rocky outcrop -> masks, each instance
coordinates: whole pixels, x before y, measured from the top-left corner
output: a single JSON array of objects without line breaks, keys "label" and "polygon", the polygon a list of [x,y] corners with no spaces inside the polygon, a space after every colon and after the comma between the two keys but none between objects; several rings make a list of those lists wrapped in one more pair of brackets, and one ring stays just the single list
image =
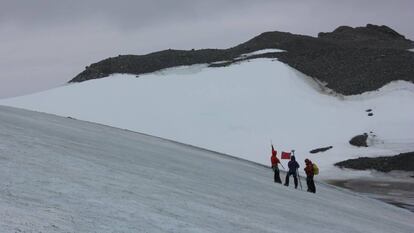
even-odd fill
[{"label": "rocky outcrop", "polygon": [[394,156],[388,157],[384,157],[370,158],[364,157],[356,159],[352,159],[337,163],[334,165],[342,168],[349,168],[359,170],[363,170],[372,169],[377,170],[383,172],[389,172],[395,170],[410,171],[414,171],[414,151],[409,153],[404,153]]},{"label": "rocky outcrop", "polygon": [[140,74],[148,73],[163,69],[177,66],[198,64],[203,63],[209,63],[221,60],[230,60],[237,55],[221,50],[214,49],[194,50],[187,51],[181,50],[166,50],[145,55],[120,55],[116,57],[106,59],[86,67],[84,71],[79,74],[69,82],[79,82],[106,77],[113,73]]},{"label": "rocky outcrop", "polygon": [[333,148],[333,146],[327,146],[329,147],[324,147],[311,150],[310,153],[313,154],[317,153],[324,152]]},{"label": "rocky outcrop", "polygon": [[367,133],[363,133],[365,134],[354,136],[349,142],[350,144],[354,146],[361,147],[368,147],[367,141],[368,137],[368,134]]},{"label": "rocky outcrop", "polygon": [[142,74],[176,66],[189,65],[204,63],[214,63],[220,61],[226,61],[221,64],[211,64],[217,66],[229,65],[238,59],[240,55],[267,48],[278,48],[288,52],[282,52],[258,55],[250,58],[273,57],[304,73],[325,83],[327,87],[340,94],[349,95],[375,90],[394,80],[404,80],[414,82],[414,53],[407,50],[414,47],[414,43],[387,26],[378,26],[369,24],[365,27],[353,27],[341,26],[332,32],[324,33],[319,33],[318,37],[303,36],[284,32],[267,32],[237,46],[227,49],[175,50],[167,50],[145,55],[125,55],[109,58],[89,66],[69,82],[77,82],[106,77],[113,73]]},{"label": "rocky outcrop", "polygon": [[324,33],[322,32],[318,34],[318,38],[330,41],[331,42],[351,47],[365,47],[378,48],[378,47],[385,48],[392,48],[397,49],[404,48],[408,49],[412,46],[411,41],[407,40],[405,37],[394,30],[384,25],[380,26],[369,24],[364,27],[358,27],[354,28],[347,26],[341,26],[336,29],[332,32]]}]

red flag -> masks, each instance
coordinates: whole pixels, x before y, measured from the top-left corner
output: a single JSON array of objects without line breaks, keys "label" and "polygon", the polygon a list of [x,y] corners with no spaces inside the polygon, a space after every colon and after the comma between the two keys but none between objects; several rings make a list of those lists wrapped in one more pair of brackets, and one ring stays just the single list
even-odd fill
[{"label": "red flag", "polygon": [[272,155],[276,156],[277,153],[274,148],[273,145],[271,145],[272,149]]},{"label": "red flag", "polygon": [[290,159],[291,157],[291,153],[287,152],[282,152],[281,155],[281,159]]}]

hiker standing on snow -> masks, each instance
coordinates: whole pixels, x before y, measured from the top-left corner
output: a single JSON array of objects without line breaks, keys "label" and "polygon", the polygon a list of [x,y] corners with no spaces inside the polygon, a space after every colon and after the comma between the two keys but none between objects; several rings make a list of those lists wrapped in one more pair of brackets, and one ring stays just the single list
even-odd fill
[{"label": "hiker standing on snow", "polygon": [[307,176],[306,179],[308,188],[307,191],[310,192],[314,193],[316,192],[316,188],[314,183],[314,179],[313,179],[315,174],[314,170],[314,166],[312,162],[308,159],[305,159],[305,162],[306,166],[304,169],[305,172]]},{"label": "hiker standing on snow", "polygon": [[297,171],[300,166],[299,165],[296,161],[295,158],[295,156],[291,156],[291,160],[289,161],[288,166],[289,170],[286,176],[285,183],[284,185],[287,186],[289,186],[289,178],[292,174],[293,175],[295,187],[296,189],[298,186],[298,184]]},{"label": "hiker standing on snow", "polygon": [[278,166],[278,165],[280,162],[280,161],[276,156],[277,152],[273,149],[273,145],[272,147],[272,151],[271,160],[272,168],[274,172],[274,182],[277,183],[281,183],[280,172]]}]

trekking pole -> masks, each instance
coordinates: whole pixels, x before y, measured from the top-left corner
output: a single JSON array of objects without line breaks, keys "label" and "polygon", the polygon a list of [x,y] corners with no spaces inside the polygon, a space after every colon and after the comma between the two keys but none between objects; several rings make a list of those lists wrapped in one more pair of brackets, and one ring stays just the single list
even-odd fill
[{"label": "trekking pole", "polygon": [[299,170],[297,168],[297,174],[300,186],[301,190],[303,189],[302,186],[301,179],[299,174]]},{"label": "trekking pole", "polygon": [[[297,179],[298,178],[301,190],[304,189],[302,187],[301,178],[300,177],[298,167],[296,171],[297,171],[297,177],[298,175]],[[295,156],[295,150],[290,151],[292,152],[292,156]]]}]

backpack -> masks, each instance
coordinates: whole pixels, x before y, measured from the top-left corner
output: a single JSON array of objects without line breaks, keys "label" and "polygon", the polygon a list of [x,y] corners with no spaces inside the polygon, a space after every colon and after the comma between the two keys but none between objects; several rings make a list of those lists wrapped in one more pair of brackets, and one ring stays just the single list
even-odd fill
[{"label": "backpack", "polygon": [[314,175],[318,175],[319,174],[319,170],[318,166],[314,163],[313,164],[313,171]]}]

